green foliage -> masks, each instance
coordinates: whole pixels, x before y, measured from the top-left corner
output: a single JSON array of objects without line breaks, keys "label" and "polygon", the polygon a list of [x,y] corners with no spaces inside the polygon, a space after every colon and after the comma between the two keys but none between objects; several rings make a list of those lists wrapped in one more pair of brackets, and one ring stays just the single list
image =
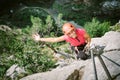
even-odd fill
[{"label": "green foliage", "polygon": [[53,33],[54,34],[50,33],[54,30],[53,21],[52,17],[49,15],[47,17],[45,26],[42,28],[41,33],[43,33],[43,35],[47,34],[49,37],[51,35],[52,36],[55,34]]},{"label": "green foliage", "polygon": [[43,24],[42,20],[38,17],[31,16],[30,20],[31,19],[32,26],[27,26],[27,28],[25,28],[22,30],[24,33],[31,34],[39,33],[40,29],[42,32],[43,28]]},{"label": "green foliage", "polygon": [[111,30],[120,32],[120,22],[116,23],[115,25],[111,26],[110,25]]},{"label": "green foliage", "polygon": [[[63,19],[69,21],[74,21],[80,25],[83,26],[86,22],[91,21],[93,17],[95,17],[100,20],[102,21],[106,20],[104,21],[110,21],[112,25],[113,24],[114,24],[119,20],[118,16],[119,18],[119,12],[120,10],[118,9],[116,10],[115,8],[113,12],[111,9],[111,8],[106,9],[106,10],[105,12],[103,6],[104,2],[107,2],[104,0],[90,0],[86,1],[80,0],[73,0],[68,2],[64,2],[58,1],[58,2],[56,1],[53,5],[53,9],[55,9],[58,13],[62,13],[63,15]],[[115,6],[113,5],[112,5],[113,7]],[[106,6],[108,7],[107,4]],[[116,8],[118,8],[117,6]]]},{"label": "green foliage", "polygon": [[[61,12],[64,16],[69,14],[68,10],[69,12],[70,9],[69,8],[71,4],[67,5],[69,4],[62,6],[64,5],[61,5],[57,3],[55,3],[54,5],[53,3],[53,8],[57,10],[57,12],[58,10],[60,14]],[[66,10],[66,11],[65,12],[65,10]]]},{"label": "green foliage", "polygon": [[70,20],[74,21],[79,24],[82,25],[87,21],[89,21],[92,15],[90,14],[93,12],[89,11],[92,9],[88,9],[89,7],[90,6],[86,5],[83,3],[80,4],[80,3],[77,4],[73,2],[69,2],[71,3],[61,4],[59,4],[57,3],[53,5],[53,8],[60,13],[63,14],[63,19],[68,21],[72,21]]},{"label": "green foliage", "polygon": [[38,18],[43,19],[41,20],[45,22],[45,20],[48,14],[43,8],[39,7],[25,7],[21,8],[14,13],[13,13],[10,21],[13,22],[11,23],[18,27],[25,27],[29,25],[30,27],[32,25],[31,20],[31,14],[33,16],[40,17]]},{"label": "green foliage", "polygon": [[23,33],[24,32],[28,34],[32,34],[39,33],[42,37],[43,35],[46,36],[51,36],[49,35],[54,36],[55,32],[51,35],[51,32],[55,31],[56,27],[52,24],[54,24],[52,17],[49,15],[48,15],[45,21],[45,24],[43,20],[42,20],[38,17],[31,16],[31,21],[32,25],[31,26],[27,26],[27,27],[23,29]]},{"label": "green foliage", "polygon": [[66,22],[68,22],[62,19],[63,18],[63,14],[61,13],[59,13],[56,21],[57,26],[60,27]]},{"label": "green foliage", "polygon": [[[46,24],[44,24],[42,20],[40,18],[31,16],[32,27],[28,26],[26,28],[20,29],[14,29],[10,31],[4,31],[0,30],[0,49],[1,53],[0,60],[0,78],[2,78],[3,80],[6,71],[8,68],[14,64],[18,64],[19,66],[24,67],[26,72],[27,72],[27,75],[39,72],[41,72],[49,70],[54,67],[55,67],[55,61],[52,60],[53,56],[51,54],[47,54],[50,52],[46,52],[42,51],[43,47],[42,43],[37,43],[32,40],[31,37],[32,34],[37,32],[42,34],[46,34],[46,35],[50,33],[50,32],[54,30],[53,22],[50,16],[48,16],[46,20]],[[55,32],[54,31],[52,35],[54,36]],[[12,57],[12,58],[9,57],[13,56]]]},{"label": "green foliage", "polygon": [[105,22],[101,23],[95,18],[94,19],[93,17],[92,22],[87,22],[84,26],[84,27],[90,35],[92,37],[99,37],[104,35],[105,33],[106,32],[110,30],[110,23],[109,22]]}]

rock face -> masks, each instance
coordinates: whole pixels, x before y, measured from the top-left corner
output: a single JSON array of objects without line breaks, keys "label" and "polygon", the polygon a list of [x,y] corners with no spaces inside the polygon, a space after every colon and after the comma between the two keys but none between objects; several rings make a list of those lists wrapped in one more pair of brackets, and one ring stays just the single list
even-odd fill
[{"label": "rock face", "polygon": [[[60,67],[47,72],[39,73],[31,75],[28,76],[21,79],[19,80],[95,80],[93,64],[92,59],[89,59],[84,61],[82,60],[77,60],[79,61],[74,60],[70,61],[70,64],[68,61],[69,64],[63,67]],[[100,46],[104,46],[103,53],[102,52],[101,56],[106,65],[108,70],[110,73],[111,77],[115,80],[120,80],[120,32],[116,32],[110,31],[111,32],[107,32],[103,37],[99,38],[93,38],[91,44],[91,46],[95,45]],[[97,56],[93,59],[95,59],[95,61],[97,72],[98,80],[109,80],[109,79],[106,74]]]},{"label": "rock face", "polygon": [[12,80],[14,80],[14,78],[15,78],[22,73],[26,73],[23,67],[22,68],[20,67],[16,64],[15,64],[11,66],[7,71],[5,76],[9,76]]}]

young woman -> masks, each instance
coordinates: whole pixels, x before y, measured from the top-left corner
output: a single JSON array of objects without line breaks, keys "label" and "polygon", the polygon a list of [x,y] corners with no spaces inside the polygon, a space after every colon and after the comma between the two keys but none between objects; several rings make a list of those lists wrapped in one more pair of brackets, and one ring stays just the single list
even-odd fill
[{"label": "young woman", "polygon": [[77,59],[81,58],[82,59],[84,60],[87,59],[87,56],[83,51],[84,48],[89,48],[90,46],[91,39],[89,35],[84,29],[76,28],[73,24],[69,23],[65,23],[62,27],[62,29],[63,33],[65,34],[59,37],[55,37],[45,38],[40,38],[40,35],[38,34],[33,34],[33,39],[36,41],[53,42],[59,42],[64,41],[69,42],[72,48],[72,50],[74,50],[77,55]]}]

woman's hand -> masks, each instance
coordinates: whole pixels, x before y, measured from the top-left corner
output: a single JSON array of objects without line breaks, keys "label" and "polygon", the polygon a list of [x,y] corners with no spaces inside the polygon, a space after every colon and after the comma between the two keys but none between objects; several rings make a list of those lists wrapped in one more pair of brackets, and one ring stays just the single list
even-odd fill
[{"label": "woman's hand", "polygon": [[90,43],[87,43],[85,47],[85,49],[90,49]]},{"label": "woman's hand", "polygon": [[37,32],[36,34],[33,34],[32,37],[35,41],[40,41],[40,36]]},{"label": "woman's hand", "polygon": [[90,44],[86,44],[86,45],[83,50],[85,53],[87,50],[87,53],[90,49]]}]

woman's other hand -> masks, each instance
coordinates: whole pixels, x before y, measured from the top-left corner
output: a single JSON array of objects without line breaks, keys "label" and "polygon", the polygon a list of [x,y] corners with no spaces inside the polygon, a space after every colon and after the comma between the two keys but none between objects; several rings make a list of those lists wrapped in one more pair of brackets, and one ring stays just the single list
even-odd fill
[{"label": "woman's other hand", "polygon": [[36,34],[33,34],[32,37],[35,41],[40,41],[40,36],[37,32]]}]

